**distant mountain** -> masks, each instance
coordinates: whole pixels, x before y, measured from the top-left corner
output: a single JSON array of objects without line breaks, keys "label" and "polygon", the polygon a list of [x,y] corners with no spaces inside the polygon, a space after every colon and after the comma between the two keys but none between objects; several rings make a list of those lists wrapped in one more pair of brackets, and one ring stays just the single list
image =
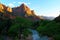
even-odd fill
[{"label": "distant mountain", "polygon": [[12,8],[12,10],[15,16],[19,16],[27,18],[32,20],[36,20],[36,21],[41,19],[36,15],[35,14],[34,10],[32,10],[27,6],[25,4],[21,4],[21,6]]},{"label": "distant mountain", "polygon": [[55,17],[51,17],[45,16],[39,16],[41,17],[45,20],[54,20]]},{"label": "distant mountain", "polygon": [[0,14],[3,13],[5,13],[2,15],[6,16],[10,18],[15,18],[17,16],[22,17],[33,20],[33,21],[37,21],[41,19],[39,16],[35,15],[35,14],[34,10],[32,10],[27,6],[25,4],[21,4],[21,6],[16,7],[12,8],[8,7],[3,4],[0,4]]},{"label": "distant mountain", "polygon": [[29,10],[31,9],[24,4],[21,4],[21,6],[13,8],[12,9],[14,13],[18,13],[15,15],[20,16],[32,16],[36,14],[32,14],[35,12],[31,10]]}]

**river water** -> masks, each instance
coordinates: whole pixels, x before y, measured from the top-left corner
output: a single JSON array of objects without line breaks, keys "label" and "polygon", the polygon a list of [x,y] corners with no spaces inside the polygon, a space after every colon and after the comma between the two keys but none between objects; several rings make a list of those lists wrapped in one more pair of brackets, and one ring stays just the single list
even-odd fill
[{"label": "river water", "polygon": [[33,40],[48,40],[48,37],[46,36],[39,36],[39,34],[36,30],[32,30],[30,29],[32,33]]}]

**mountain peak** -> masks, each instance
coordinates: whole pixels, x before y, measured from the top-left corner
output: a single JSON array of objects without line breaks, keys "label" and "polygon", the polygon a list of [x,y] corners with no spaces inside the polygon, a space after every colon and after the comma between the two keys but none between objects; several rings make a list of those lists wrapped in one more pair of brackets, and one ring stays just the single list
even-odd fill
[{"label": "mountain peak", "polygon": [[32,14],[32,13],[29,7],[27,6],[23,3],[23,5],[22,3],[20,7],[17,7],[13,8],[14,13],[15,12],[18,12],[20,16],[21,15],[26,15],[31,16]]},{"label": "mountain peak", "polygon": [[31,9],[26,5],[24,4],[26,3],[22,3],[20,7],[24,8],[25,9],[26,8]]},{"label": "mountain peak", "polygon": [[22,3],[21,6],[26,6],[25,3]]},{"label": "mountain peak", "polygon": [[24,6],[26,4],[23,3],[20,5]]}]

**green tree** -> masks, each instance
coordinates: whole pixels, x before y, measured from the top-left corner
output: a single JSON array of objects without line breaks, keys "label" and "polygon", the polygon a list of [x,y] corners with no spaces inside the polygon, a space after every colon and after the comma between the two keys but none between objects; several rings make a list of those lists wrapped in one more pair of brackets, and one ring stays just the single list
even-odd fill
[{"label": "green tree", "polygon": [[[13,20],[12,23],[12,24],[8,32],[9,35],[16,36],[20,35],[20,38],[22,33],[23,35],[26,31],[25,30],[30,28],[32,24],[33,23],[29,20],[24,18],[19,17],[15,17],[17,18]],[[28,31],[27,30],[27,32],[28,32]]]}]

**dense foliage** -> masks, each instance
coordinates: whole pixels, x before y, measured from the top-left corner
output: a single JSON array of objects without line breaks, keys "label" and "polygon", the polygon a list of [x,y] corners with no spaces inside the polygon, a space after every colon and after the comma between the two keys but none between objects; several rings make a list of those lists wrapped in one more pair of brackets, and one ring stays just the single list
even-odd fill
[{"label": "dense foliage", "polygon": [[28,30],[32,25],[32,21],[29,20],[25,18],[17,17],[14,19],[8,19],[10,18],[6,19],[1,19],[0,22],[0,35],[6,35],[12,37],[16,37],[16,36],[20,38],[22,33],[25,37],[29,35],[27,34],[31,34],[32,33]]},{"label": "dense foliage", "polygon": [[53,37],[54,39],[55,40],[60,40],[60,23],[58,21],[58,23],[54,21],[42,20],[43,21],[39,21],[41,22],[39,28],[38,26],[37,30],[40,34],[50,36],[48,37]]}]

